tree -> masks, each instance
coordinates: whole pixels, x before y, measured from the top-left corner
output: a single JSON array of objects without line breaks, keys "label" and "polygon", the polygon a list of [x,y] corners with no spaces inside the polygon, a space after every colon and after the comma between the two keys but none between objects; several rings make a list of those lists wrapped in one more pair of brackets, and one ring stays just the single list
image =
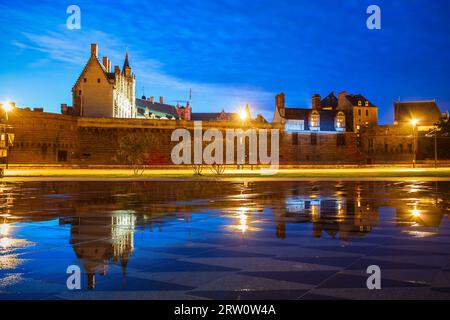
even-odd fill
[{"label": "tree", "polygon": [[191,166],[195,176],[201,176],[202,174],[203,169],[203,165],[202,164],[198,165],[199,164],[195,164]]},{"label": "tree", "polygon": [[133,133],[124,134],[118,138],[118,147],[116,156],[116,160],[120,162],[130,164],[133,169],[134,175],[142,175],[144,172],[147,161],[145,161],[149,158],[151,149],[158,145],[158,141],[155,136],[147,133],[141,132],[131,132]]},{"label": "tree", "polygon": [[437,124],[436,122],[437,131],[437,135],[446,136],[450,135],[450,124],[449,117],[447,116],[443,117],[442,116]]},{"label": "tree", "polygon": [[210,169],[215,175],[219,176],[223,174],[225,170],[225,165],[221,164],[213,163],[215,164],[212,164]]}]

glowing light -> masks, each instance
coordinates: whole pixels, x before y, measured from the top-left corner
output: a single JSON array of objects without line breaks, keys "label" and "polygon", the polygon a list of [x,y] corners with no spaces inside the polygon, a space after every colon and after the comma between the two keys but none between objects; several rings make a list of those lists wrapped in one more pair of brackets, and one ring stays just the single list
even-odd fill
[{"label": "glowing light", "polygon": [[417,125],[419,121],[416,119],[411,119],[411,123],[414,127],[415,126]]},{"label": "glowing light", "polygon": [[9,102],[4,103],[2,104],[2,108],[7,112],[10,112],[13,108],[12,104]]},{"label": "glowing light", "polygon": [[0,234],[1,236],[5,236],[8,235],[10,228],[10,226],[8,224],[4,223],[5,224],[0,224]]},{"label": "glowing light", "polygon": [[246,110],[242,110],[239,112],[239,116],[241,120],[246,120],[248,116],[247,113],[247,111]]},{"label": "glowing light", "polygon": [[4,248],[8,248],[8,247],[12,246],[13,240],[9,238],[8,238],[5,237],[0,239],[0,247]]},{"label": "glowing light", "polygon": [[416,218],[420,217],[421,215],[421,211],[417,209],[417,205],[414,205],[414,208],[410,211],[412,216]]}]

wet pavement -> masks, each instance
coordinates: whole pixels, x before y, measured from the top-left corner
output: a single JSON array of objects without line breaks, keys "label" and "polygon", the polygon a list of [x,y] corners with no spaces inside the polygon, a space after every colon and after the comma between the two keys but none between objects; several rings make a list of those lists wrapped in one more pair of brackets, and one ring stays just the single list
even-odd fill
[{"label": "wet pavement", "polygon": [[[211,181],[175,182],[80,182],[61,181],[57,182],[4,182],[0,184],[0,299],[450,299],[450,182],[351,181],[347,182],[215,182]],[[381,290],[368,290],[366,268],[375,264],[381,268]],[[68,266],[80,266],[81,273],[81,290],[69,290],[66,284]]]}]

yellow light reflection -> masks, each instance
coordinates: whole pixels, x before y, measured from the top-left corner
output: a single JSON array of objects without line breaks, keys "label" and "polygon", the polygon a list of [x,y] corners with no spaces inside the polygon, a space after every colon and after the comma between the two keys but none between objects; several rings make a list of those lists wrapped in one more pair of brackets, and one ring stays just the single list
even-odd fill
[{"label": "yellow light reflection", "polygon": [[[243,234],[244,234],[250,231],[257,231],[261,230],[259,228],[251,227],[250,223],[249,208],[244,207],[240,207],[235,209],[237,213],[232,217],[236,219],[234,223],[225,227],[230,230],[239,232]],[[252,222],[256,222],[258,221],[254,221]]]},{"label": "yellow light reflection", "polygon": [[422,211],[418,210],[417,205],[414,205],[414,208],[410,210],[412,216],[416,218],[419,218],[421,216],[421,212]]},{"label": "yellow light reflection", "polygon": [[3,223],[4,224],[0,224],[0,234],[1,236],[5,236],[9,234],[10,228],[9,224]]},{"label": "yellow light reflection", "polygon": [[3,237],[1,238],[0,239],[0,247],[4,249],[11,247],[13,243],[13,240],[11,238]]}]

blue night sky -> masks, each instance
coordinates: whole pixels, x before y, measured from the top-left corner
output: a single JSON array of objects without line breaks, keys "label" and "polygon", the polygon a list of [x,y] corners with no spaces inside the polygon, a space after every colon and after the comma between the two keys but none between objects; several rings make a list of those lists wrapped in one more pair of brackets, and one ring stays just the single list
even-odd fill
[{"label": "blue night sky", "polygon": [[[274,94],[285,91],[287,105],[293,107],[310,107],[312,93],[326,94],[346,90],[350,93],[361,93],[379,107],[380,123],[390,123],[393,117],[392,104],[394,99],[436,99],[443,112],[450,108],[450,1],[402,0],[349,0],[345,1],[327,0],[263,0],[253,1],[233,0],[213,1],[209,0],[195,1],[184,0],[124,1],[10,1],[0,0],[0,60],[0,100],[10,99],[17,102],[19,106],[44,107],[46,111],[59,112],[61,102],[71,103],[71,89],[89,56],[89,45],[94,42],[99,44],[99,57],[105,55],[111,58],[113,65],[122,65],[125,51],[128,46],[131,66],[137,78],[136,95],[141,96],[143,86],[147,96],[164,96],[166,102],[176,104],[176,100],[186,100],[192,87],[194,111],[234,111],[249,101],[253,113],[260,113],[271,121],[274,107]],[[382,30],[369,30],[366,26],[366,8],[372,4],[380,5],[382,12]],[[76,3],[81,9],[81,30],[66,29],[67,7]]]}]

